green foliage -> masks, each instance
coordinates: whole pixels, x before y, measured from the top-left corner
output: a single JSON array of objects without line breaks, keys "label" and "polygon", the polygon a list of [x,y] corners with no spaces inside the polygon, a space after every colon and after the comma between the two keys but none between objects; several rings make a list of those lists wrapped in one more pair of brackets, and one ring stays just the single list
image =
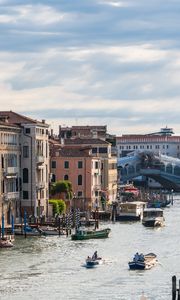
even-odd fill
[{"label": "green foliage", "polygon": [[68,181],[64,180],[61,180],[56,182],[51,185],[51,195],[57,195],[55,194],[65,193],[67,198],[67,199],[71,199],[72,197],[72,186],[71,182],[67,180]]},{"label": "green foliage", "polygon": [[54,199],[50,199],[52,200],[49,200],[49,203],[53,205],[53,216],[55,216],[55,215],[64,213],[66,210],[66,205],[64,201],[62,200],[56,199],[58,200]]}]

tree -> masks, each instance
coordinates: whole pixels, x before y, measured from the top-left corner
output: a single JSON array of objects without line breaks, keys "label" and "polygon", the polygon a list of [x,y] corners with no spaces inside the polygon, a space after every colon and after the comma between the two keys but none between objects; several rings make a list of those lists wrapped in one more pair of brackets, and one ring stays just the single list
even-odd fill
[{"label": "tree", "polygon": [[58,181],[52,184],[51,189],[50,191],[52,196],[57,195],[60,197],[58,198],[62,197],[62,193],[63,194],[66,196],[63,198],[67,199],[71,199],[72,197],[72,186],[71,182],[67,180],[68,181],[64,180],[59,180],[61,181]]},{"label": "tree", "polygon": [[49,203],[53,205],[53,216],[60,215],[66,211],[66,205],[64,201],[64,200],[55,199],[51,199],[50,201],[49,199]]}]

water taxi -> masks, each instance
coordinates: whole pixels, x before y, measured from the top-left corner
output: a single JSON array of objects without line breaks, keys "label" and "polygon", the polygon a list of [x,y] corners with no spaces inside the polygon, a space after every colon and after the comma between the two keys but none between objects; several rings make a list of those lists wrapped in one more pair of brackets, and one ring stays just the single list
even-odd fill
[{"label": "water taxi", "polygon": [[91,239],[106,238],[108,237],[111,230],[112,229],[108,228],[100,230],[88,230],[80,228],[76,230],[75,234],[72,234],[71,237],[72,240],[84,240]]},{"label": "water taxi", "polygon": [[116,219],[117,221],[126,220],[141,220],[143,215],[143,212],[146,206],[146,202],[138,201],[133,201],[131,202],[123,202],[118,205],[118,207]]},{"label": "water taxi", "polygon": [[159,208],[145,208],[143,212],[142,224],[147,227],[152,227],[163,226],[165,220],[163,214],[163,210]]}]

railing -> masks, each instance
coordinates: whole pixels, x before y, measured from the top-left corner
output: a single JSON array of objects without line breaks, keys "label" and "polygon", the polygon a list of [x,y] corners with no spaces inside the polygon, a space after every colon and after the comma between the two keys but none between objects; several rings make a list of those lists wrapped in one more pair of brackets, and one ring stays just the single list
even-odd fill
[{"label": "railing", "polygon": [[40,155],[36,157],[36,162],[39,164],[44,163],[45,159],[44,156],[40,156]]},{"label": "railing", "polygon": [[39,189],[44,189],[45,187],[45,183],[43,182],[39,182],[36,184],[36,188]]},{"label": "railing", "polygon": [[4,169],[4,175],[7,176],[12,175],[13,173],[13,175],[18,173],[19,169],[18,167],[8,167]]},{"label": "railing", "polygon": [[18,192],[9,192],[5,194],[4,197],[4,201],[15,200],[15,199],[19,199],[20,195],[20,193]]}]

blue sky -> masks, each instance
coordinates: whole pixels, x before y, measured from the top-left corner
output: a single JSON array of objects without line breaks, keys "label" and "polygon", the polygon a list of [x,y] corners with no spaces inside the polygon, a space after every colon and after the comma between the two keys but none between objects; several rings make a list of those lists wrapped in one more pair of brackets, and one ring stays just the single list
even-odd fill
[{"label": "blue sky", "polygon": [[41,1],[25,0],[0,0],[0,98],[1,110],[13,110],[38,119],[45,119],[51,126],[57,130],[58,124],[70,126],[75,125],[108,125],[108,132],[120,135],[126,133],[143,133],[155,131],[165,126],[173,127],[176,134],[180,133],[180,20],[179,16],[180,6],[180,0],[69,0],[60,1],[47,0]]}]

